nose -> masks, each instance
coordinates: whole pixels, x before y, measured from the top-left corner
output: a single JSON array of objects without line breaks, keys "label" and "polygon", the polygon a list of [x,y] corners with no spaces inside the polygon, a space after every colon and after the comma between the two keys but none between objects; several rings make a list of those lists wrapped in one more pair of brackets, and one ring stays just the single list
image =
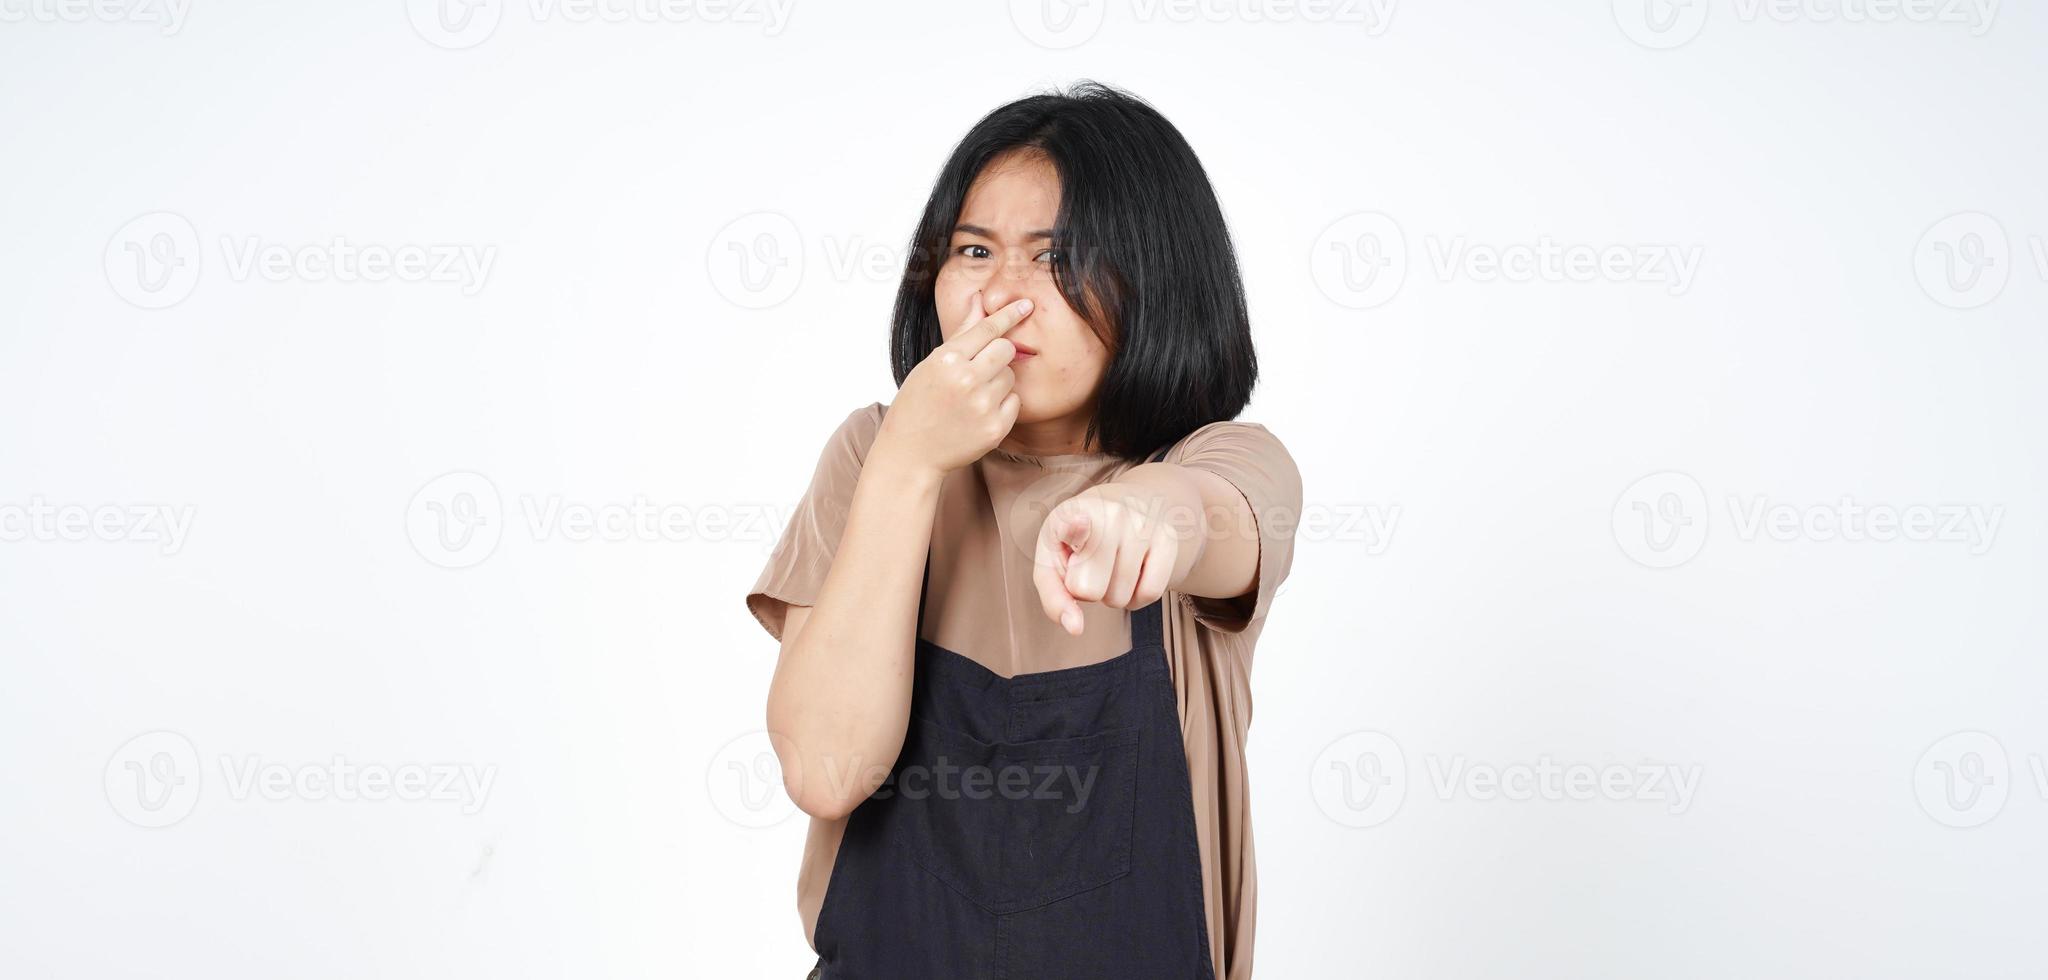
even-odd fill
[{"label": "nose", "polygon": [[991,314],[1019,299],[1028,298],[1039,301],[1032,263],[1029,259],[1020,259],[1013,253],[990,272],[981,285],[984,309]]}]

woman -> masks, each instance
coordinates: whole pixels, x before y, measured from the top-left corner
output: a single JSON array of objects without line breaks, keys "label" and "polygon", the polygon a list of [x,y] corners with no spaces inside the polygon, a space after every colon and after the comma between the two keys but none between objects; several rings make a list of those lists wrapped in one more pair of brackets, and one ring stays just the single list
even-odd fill
[{"label": "woman", "polygon": [[1289,570],[1301,489],[1293,459],[1263,426],[1232,421],[1249,399],[1257,372],[1242,288],[1220,207],[1192,149],[1163,115],[1128,93],[1092,83],[1004,105],[980,121],[951,154],[924,209],[895,306],[892,346],[897,397],[851,412],[826,445],[806,495],[746,601],[781,648],[766,711],[790,796],[812,819],[798,887],[798,907],[823,979],[1249,977],[1256,896],[1244,751],[1252,651],[1275,592]]}]

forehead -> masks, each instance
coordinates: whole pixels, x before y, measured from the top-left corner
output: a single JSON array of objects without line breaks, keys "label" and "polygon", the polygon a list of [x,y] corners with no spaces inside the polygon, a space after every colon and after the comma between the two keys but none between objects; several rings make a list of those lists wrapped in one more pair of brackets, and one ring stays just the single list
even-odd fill
[{"label": "forehead", "polygon": [[1044,155],[1013,152],[993,159],[976,177],[963,201],[959,221],[991,229],[1000,234],[1008,235],[1051,226],[1059,208],[1060,186],[1056,169]]}]

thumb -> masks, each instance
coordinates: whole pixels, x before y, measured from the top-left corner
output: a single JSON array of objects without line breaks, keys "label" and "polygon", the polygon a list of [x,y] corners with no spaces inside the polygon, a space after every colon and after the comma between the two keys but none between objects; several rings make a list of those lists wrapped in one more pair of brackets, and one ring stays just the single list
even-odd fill
[{"label": "thumb", "polygon": [[1093,523],[1087,511],[1076,508],[1070,508],[1056,517],[1055,538],[1073,551],[1079,551],[1085,548],[1093,534]]}]

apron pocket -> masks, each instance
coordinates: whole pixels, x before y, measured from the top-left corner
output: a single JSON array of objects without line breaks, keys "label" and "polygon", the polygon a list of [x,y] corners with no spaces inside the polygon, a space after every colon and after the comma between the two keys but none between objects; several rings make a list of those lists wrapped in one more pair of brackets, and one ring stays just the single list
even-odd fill
[{"label": "apron pocket", "polygon": [[1130,873],[1139,729],[1121,728],[1082,737],[1010,743],[986,743],[914,716],[893,782],[905,848],[922,869],[992,914],[1034,909],[1098,887]]}]

